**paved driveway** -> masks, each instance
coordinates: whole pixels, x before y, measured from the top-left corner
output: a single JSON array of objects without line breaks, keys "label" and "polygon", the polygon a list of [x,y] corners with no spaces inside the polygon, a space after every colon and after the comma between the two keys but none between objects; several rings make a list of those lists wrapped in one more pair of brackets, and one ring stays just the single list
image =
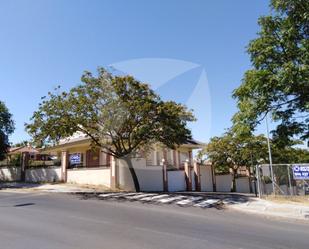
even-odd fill
[{"label": "paved driveway", "polygon": [[308,249],[308,224],[287,222],[276,220],[272,220],[228,210],[211,208],[207,209],[189,207],[183,208],[176,205],[161,205],[147,204],[137,201],[105,201],[89,198],[85,200],[82,196],[67,194],[45,193],[13,193],[0,191],[0,233],[1,249],[89,249],[105,249],[122,248],[131,249],[148,248],[189,249],[200,248],[223,249],[236,248],[287,248]]}]

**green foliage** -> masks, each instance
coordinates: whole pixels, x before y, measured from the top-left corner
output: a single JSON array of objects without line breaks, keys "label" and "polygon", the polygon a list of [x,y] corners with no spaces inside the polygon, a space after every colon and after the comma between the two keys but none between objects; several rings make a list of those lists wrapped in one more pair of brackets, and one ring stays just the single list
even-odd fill
[{"label": "green foliage", "polygon": [[309,138],[309,129],[308,125],[309,119],[309,0],[272,0],[271,4],[274,14],[271,16],[264,16],[259,19],[259,24],[261,28],[257,38],[253,40],[249,43],[248,50],[251,60],[253,68],[245,73],[243,81],[241,86],[235,90],[233,96],[237,98],[239,111],[233,118],[236,129],[240,132],[245,132],[252,131],[260,122],[268,112],[272,112],[272,118],[280,124],[278,126],[274,132],[274,136],[279,137],[287,143],[295,134],[303,139]]},{"label": "green foliage", "polygon": [[199,157],[206,156],[211,161],[214,166],[217,173],[226,173],[230,172],[230,169],[235,173],[240,166],[244,166],[249,167],[252,165],[256,165],[260,160],[266,161],[267,157],[267,141],[265,137],[261,135],[257,136],[250,135],[244,136],[239,136],[230,131],[219,137],[213,137],[210,141],[200,153]]},{"label": "green foliage", "polygon": [[[205,147],[199,154],[200,159],[205,156],[214,164],[217,173],[225,173],[229,172],[229,169],[236,170],[240,166],[250,167],[251,165],[264,164],[269,164],[267,140],[263,135],[256,136],[252,135],[240,136],[230,131],[219,137],[213,137]],[[305,149],[289,146],[282,147],[276,140],[271,140],[271,145],[272,159],[274,164],[282,164],[305,163],[309,163],[309,151]]]},{"label": "green foliage", "polygon": [[42,160],[29,160],[28,165],[30,167],[42,167],[55,166],[59,166],[61,165],[61,161],[59,160],[48,160],[50,161]]},{"label": "green foliage", "polygon": [[237,176],[237,171],[240,166],[245,166],[248,168],[258,163],[261,159],[264,160],[267,154],[266,139],[262,136],[253,136],[249,134],[240,136],[237,135],[230,130],[221,137],[213,137],[210,141],[205,147],[202,151],[199,156],[201,157],[206,155],[213,165],[216,173],[229,173],[231,170],[233,174],[233,183],[232,190],[235,191],[236,189],[236,183],[235,179]]},{"label": "green foliage", "polygon": [[12,115],[9,112],[7,108],[4,103],[0,101],[0,160],[2,160],[5,158],[5,154],[6,154],[9,147],[9,145],[8,136],[13,133],[14,129],[14,123],[12,119]]},{"label": "green foliage", "polygon": [[22,158],[21,159],[21,154],[18,154],[10,156],[9,165],[16,166],[21,166],[21,162]]},{"label": "green foliage", "polygon": [[[90,72],[86,72],[81,78],[82,82],[79,86],[72,88],[69,92],[53,93],[49,93],[47,97],[43,97],[38,110],[33,114],[30,124],[26,124],[26,129],[32,136],[35,143],[48,144],[53,144],[58,143],[59,139],[71,136],[77,132],[81,132],[91,137],[92,145],[102,148],[108,153],[118,158],[122,158],[126,159],[130,154],[149,147],[153,143],[158,142],[172,148],[185,142],[191,138],[191,132],[186,126],[188,121],[194,121],[193,114],[184,106],[171,101],[165,102],[149,88],[149,86],[138,81],[130,76],[113,76],[103,68],[99,68],[98,72],[98,76],[93,76]],[[127,162],[135,184],[136,190],[139,191],[138,180],[129,159]],[[56,92],[60,90],[57,87]]]},{"label": "green foliage", "polygon": [[57,143],[62,138],[68,137],[79,131],[88,135],[92,140],[93,145],[103,148],[110,154],[118,158],[123,157],[133,152],[154,142],[159,142],[172,148],[184,142],[192,136],[186,126],[187,122],[195,120],[192,113],[183,106],[171,101],[165,102],[149,88],[149,86],[140,82],[129,76],[114,76],[109,73],[103,68],[99,68],[97,78],[87,71],[82,77],[82,84],[73,88],[68,92],[54,93],[49,93],[47,97],[43,97],[38,110],[34,113],[30,124],[26,124],[26,128],[33,137],[35,142]]},{"label": "green foliage", "polygon": [[283,163],[283,164],[288,163],[292,164],[295,163],[308,163],[309,161],[309,151],[305,149],[291,147],[287,147],[283,148],[274,144],[272,147],[272,152],[273,162],[278,164]]}]

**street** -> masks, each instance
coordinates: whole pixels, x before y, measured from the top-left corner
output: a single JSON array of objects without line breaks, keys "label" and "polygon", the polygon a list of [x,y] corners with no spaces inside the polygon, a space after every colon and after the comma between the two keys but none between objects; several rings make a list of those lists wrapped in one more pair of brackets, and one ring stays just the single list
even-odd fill
[{"label": "street", "polygon": [[0,191],[0,205],[1,209],[0,216],[0,233],[1,249],[74,249],[101,249],[126,248],[130,249],[147,248],[191,249],[200,248],[222,249],[227,248],[288,248],[307,249],[309,241],[308,236],[309,225],[303,222],[274,220],[224,209],[183,207],[164,205],[146,204],[139,202],[85,199],[78,195],[35,192],[24,193],[5,191]]}]

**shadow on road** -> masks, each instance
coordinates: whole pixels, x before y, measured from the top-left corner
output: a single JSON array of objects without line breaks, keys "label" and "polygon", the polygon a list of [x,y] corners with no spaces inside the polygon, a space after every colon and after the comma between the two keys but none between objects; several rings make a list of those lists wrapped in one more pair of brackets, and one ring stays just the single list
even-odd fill
[{"label": "shadow on road", "polygon": [[[214,201],[213,205],[212,203],[199,207],[202,208],[212,208],[220,210],[224,210],[226,205],[231,205],[236,204],[245,203],[252,199],[252,196],[248,195],[237,194],[217,193],[188,192],[170,193],[163,193],[165,192],[156,193],[154,194],[162,195],[169,195],[164,198],[172,198],[176,197],[181,196],[185,199],[200,197],[202,198],[198,202],[194,202],[182,205],[176,203],[181,199],[174,200],[168,203],[163,203],[158,200],[150,200],[144,201],[143,198],[129,198],[125,194],[130,194],[129,192],[113,193],[109,196],[101,197],[107,192],[91,192],[93,193],[85,192],[81,192],[77,193],[72,193],[73,195],[78,196],[79,199],[84,200],[90,200],[111,201],[124,203],[129,202],[137,202],[145,205],[149,205],[149,204],[161,206],[172,205],[176,205],[185,208],[193,206],[199,202],[208,201]],[[145,191],[143,194],[147,194]],[[137,195],[142,193],[136,193]],[[155,193],[148,193],[153,194]],[[131,194],[134,195],[134,193]]]},{"label": "shadow on road", "polygon": [[25,203],[21,204],[18,204],[14,205],[14,207],[18,207],[31,206],[36,204],[34,203]]}]

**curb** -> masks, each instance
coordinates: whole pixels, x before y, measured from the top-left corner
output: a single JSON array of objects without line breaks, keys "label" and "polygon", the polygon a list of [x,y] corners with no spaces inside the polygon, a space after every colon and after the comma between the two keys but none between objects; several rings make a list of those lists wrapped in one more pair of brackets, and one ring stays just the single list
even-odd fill
[{"label": "curb", "polygon": [[236,210],[242,212],[250,213],[260,215],[271,217],[281,218],[290,219],[295,219],[303,221],[309,221],[309,211],[305,210],[304,212],[304,210],[300,208],[288,213],[287,212],[273,211],[269,211],[270,205],[262,207],[262,209],[258,210],[253,207],[252,208],[248,208],[250,205],[250,203],[246,203],[244,204],[228,205],[228,208]]}]

